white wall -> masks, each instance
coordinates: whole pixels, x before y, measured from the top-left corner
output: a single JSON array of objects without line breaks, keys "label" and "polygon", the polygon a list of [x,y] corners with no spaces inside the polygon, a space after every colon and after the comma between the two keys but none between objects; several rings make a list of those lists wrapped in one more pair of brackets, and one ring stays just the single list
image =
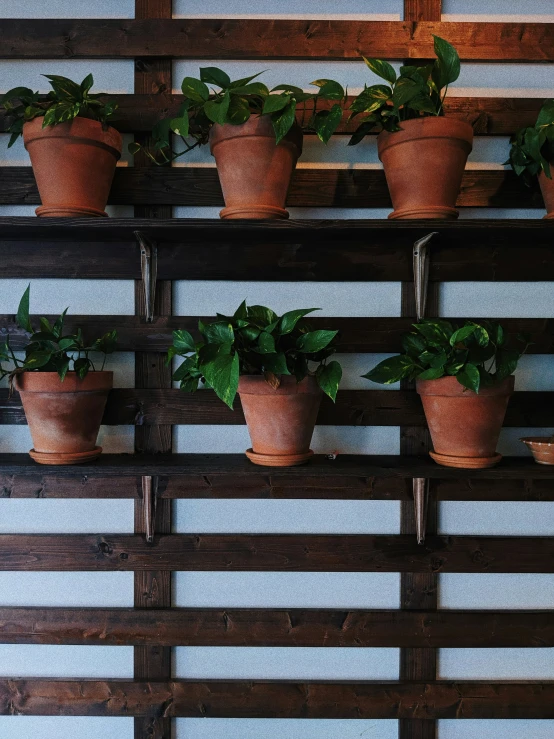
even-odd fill
[{"label": "white wall", "polygon": [[[174,603],[179,606],[398,608],[400,576],[394,573],[213,573],[174,574]],[[323,501],[185,500],[175,502],[175,532],[397,533],[400,527],[398,502]],[[398,649],[235,649],[183,648],[175,650],[174,673],[177,677],[392,679],[398,676]],[[396,283],[326,284],[186,282],[175,283],[174,312],[180,316],[231,310],[243,299],[267,303],[278,310],[317,304],[327,316],[399,316],[400,285]],[[0,605],[130,606],[133,601],[133,573],[0,573]],[[130,532],[133,526],[133,501],[0,500],[0,532]],[[176,720],[176,739],[392,739],[397,736],[397,721],[193,720]],[[402,0],[354,0],[310,2],[263,0],[212,0],[201,7],[189,0],[174,0],[175,17],[254,17],[402,19]],[[129,647],[0,646],[0,674],[67,676],[132,676],[132,654]],[[554,575],[453,575],[440,576],[440,608],[554,608]],[[441,314],[445,316],[554,317],[552,285],[534,284],[449,283],[442,286]],[[554,535],[554,503],[463,503],[449,502],[440,505],[440,531],[446,533],[494,535]],[[440,678],[513,679],[554,678],[553,650],[444,650],[439,655]],[[74,313],[133,314],[132,282],[32,280],[32,311],[55,312],[69,306]],[[456,95],[554,96],[554,65],[464,64]],[[39,73],[60,73],[80,78],[92,70],[99,90],[133,92],[133,61],[42,61],[0,62],[0,92],[16,84],[45,89]],[[107,739],[133,739],[132,719],[0,717],[1,739],[87,739],[101,735]],[[352,92],[373,80],[363,64],[328,62],[221,62],[221,66],[237,77],[267,69],[264,79],[272,84],[288,80],[307,87],[312,79],[329,75],[348,85]],[[0,17],[134,17],[133,0],[36,0],[32,3],[2,0]],[[534,0],[531,8],[522,0],[443,0],[445,20],[532,20],[554,23],[552,0]],[[321,427],[316,430],[313,447],[317,452],[398,453],[400,445],[397,427]],[[554,721],[440,721],[439,739],[510,739],[521,736],[538,739],[554,736]],[[300,167],[379,168],[374,140],[349,149],[340,136],[325,148],[309,136]],[[249,443],[245,427],[178,426],[175,433],[175,451],[242,452]],[[529,356],[518,370],[517,387],[526,390],[554,390],[554,371],[551,357]],[[507,138],[477,138],[468,167],[501,169],[506,156]],[[385,217],[388,210],[293,208],[292,217]],[[28,451],[31,442],[25,426],[0,428],[0,451]],[[347,356],[343,388],[362,387],[358,375],[382,356]],[[107,451],[133,451],[133,429],[102,429],[102,443]],[[25,280],[0,280],[0,312],[15,312]],[[133,356],[119,353],[112,362],[118,386],[133,386]],[[540,211],[465,209],[461,217],[540,217]],[[6,151],[7,136],[0,136],[0,164],[27,165],[29,160],[21,144]],[[500,446],[503,453],[527,454],[518,441],[521,429],[505,429]],[[175,208],[175,217],[218,217],[218,208]],[[195,74],[202,61],[175,62],[174,88],[185,74]],[[176,166],[214,166],[208,152],[203,149]],[[33,206],[0,206],[0,215],[33,215]],[[110,207],[111,215],[132,215],[132,207]],[[119,166],[132,166],[132,159],[126,156]]]}]

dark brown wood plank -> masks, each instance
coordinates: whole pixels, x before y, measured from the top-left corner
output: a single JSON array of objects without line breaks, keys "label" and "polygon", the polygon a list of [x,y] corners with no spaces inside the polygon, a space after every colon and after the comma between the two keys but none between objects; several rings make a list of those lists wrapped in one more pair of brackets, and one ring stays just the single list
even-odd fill
[{"label": "dark brown wood plank", "polygon": [[[241,425],[245,423],[239,399],[235,403],[235,410],[231,411],[211,390],[202,390],[194,394],[184,393],[177,389],[129,389],[113,389],[109,396],[103,423],[110,425],[157,425],[162,424]],[[425,426],[426,422],[419,396],[415,391],[393,390],[344,390],[339,393],[335,405],[325,396],[316,422],[320,425],[357,426]],[[552,424],[552,405],[554,393],[546,391],[521,391],[514,394],[510,401],[504,425],[508,427],[539,427],[550,428]],[[0,424],[25,425],[26,421],[19,395],[15,391],[10,399],[7,389],[0,392]]]},{"label": "dark brown wood plank", "polygon": [[172,647],[183,646],[314,647],[523,648],[554,648],[554,620],[552,611],[435,611],[303,609],[273,609],[87,608],[38,608],[0,607],[0,644],[51,644]]},{"label": "dark brown wood plank", "polygon": [[484,537],[428,536],[424,545],[418,545],[413,535],[292,535],[180,534],[156,536],[152,545],[141,535],[0,535],[0,571],[94,571],[156,571],[160,570],[199,571],[379,572],[554,573],[554,537]]},{"label": "dark brown wood plank", "polygon": [[[507,136],[512,134],[520,128],[533,125],[543,102],[541,98],[505,98],[453,97],[449,95],[444,104],[446,115],[466,121],[474,126],[475,133],[479,135]],[[184,99],[183,95],[175,95],[159,86],[157,91],[153,93],[118,95],[105,96],[119,105],[112,124],[123,133],[150,132],[160,118],[176,115]],[[337,134],[352,134],[358,125],[358,120],[349,121],[348,107],[354,98],[349,96],[342,121],[337,130]],[[0,105],[0,132],[5,132],[7,127],[7,119]],[[153,62],[140,60],[144,68],[149,68]],[[330,104],[322,102],[319,107],[324,110]]]},{"label": "dark brown wood plank", "polygon": [[0,715],[95,716],[153,716],[215,718],[301,718],[358,719],[370,718],[391,719],[402,718],[443,719],[463,718],[486,719],[518,718],[523,719],[554,719],[554,682],[457,682],[447,681],[422,683],[378,682],[331,682],[211,681],[133,682],[126,680],[29,679],[0,679]]},{"label": "dark brown wood plank", "polygon": [[490,61],[546,62],[554,60],[554,36],[550,24],[523,23],[459,22],[455,23],[392,21],[290,20],[183,19],[127,20],[35,20],[7,19],[2,21],[2,34],[0,40],[0,58],[10,59],[19,58],[33,59],[46,58],[136,58],[168,56],[192,59],[315,59],[328,60],[359,59],[362,55],[398,59],[410,58],[419,59],[433,56],[433,34],[438,34],[453,43],[463,60]]},{"label": "dark brown wood plank", "polygon": [[[154,352],[167,352],[172,342],[172,332],[177,329],[186,329],[198,338],[198,321],[214,321],[216,316],[156,316],[152,323],[147,323],[141,316],[112,316],[76,315],[67,317],[64,325],[69,334],[80,327],[86,339],[95,338],[117,327],[119,351]],[[411,330],[413,319],[408,317],[356,317],[352,318],[336,317],[318,318],[316,313],[309,320],[314,329],[333,329],[339,331],[338,351],[342,353],[397,353],[401,346],[401,338],[404,333]],[[541,319],[515,318],[501,320],[505,330],[514,337],[521,333],[529,333],[532,344],[530,350],[532,354],[554,354],[554,319]],[[9,335],[11,346],[17,351],[24,347],[27,340],[25,332],[17,326],[14,314],[0,314],[0,337]],[[470,320],[480,322],[481,318],[453,318],[452,321],[460,323]],[[38,325],[38,316],[31,316],[33,324]],[[53,320],[57,316],[46,316]]]},{"label": "dark brown wood plank", "polygon": [[[167,168],[159,167],[117,167],[109,199],[110,204],[154,206],[168,205],[221,207],[224,203],[216,168],[191,167]],[[295,170],[288,195],[287,205],[293,207],[389,208],[391,203],[383,171],[371,169],[302,169]],[[457,203],[458,207],[544,208],[541,196],[525,187],[512,171],[502,170],[465,170]],[[3,167],[0,183],[0,204],[9,205],[41,203],[31,167]]]},{"label": "dark brown wood plank", "polygon": [[442,0],[404,0],[404,20],[417,22],[426,21],[441,21]]}]

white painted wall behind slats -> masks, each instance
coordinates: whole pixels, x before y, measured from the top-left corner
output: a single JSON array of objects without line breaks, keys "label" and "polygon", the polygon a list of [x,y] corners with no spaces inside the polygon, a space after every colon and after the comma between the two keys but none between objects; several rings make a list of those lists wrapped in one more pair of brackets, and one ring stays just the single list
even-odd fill
[{"label": "white painted wall behind slats", "polygon": [[[296,573],[186,572],[174,574],[174,605],[186,607],[301,607],[398,608],[400,575],[393,573]],[[400,509],[397,502],[333,501],[181,501],[176,502],[174,530],[184,532],[233,532],[397,533]],[[175,675],[194,677],[395,678],[398,672],[398,651],[393,649],[181,649],[175,653]],[[321,306],[323,316],[399,316],[400,287],[399,283],[331,284],[177,282],[174,289],[174,311],[178,316],[230,311],[245,297],[282,311],[298,306]],[[0,573],[0,605],[130,606],[133,602],[133,573],[7,573]],[[397,721],[193,720],[176,720],[176,739],[392,739],[397,736]],[[132,501],[0,501],[0,532],[132,531]],[[174,17],[214,17],[402,19],[402,0],[355,0],[311,2],[212,0],[201,7],[189,0],[174,0]],[[454,574],[440,576],[440,608],[554,608],[554,575],[474,575]],[[0,646],[0,674],[131,676],[133,657],[129,648]],[[442,286],[441,316],[553,317],[552,285],[476,283],[449,283]],[[503,535],[553,534],[554,503],[461,503],[449,502],[440,505],[440,526],[443,533]],[[132,282],[32,280],[32,310],[55,313],[69,305],[72,313],[130,315],[134,311]],[[552,677],[552,650],[448,650],[440,650],[440,676],[497,679]],[[541,97],[554,95],[554,65],[465,64],[453,91],[458,95]],[[92,70],[98,91],[133,92],[133,61],[42,61],[0,62],[0,92],[20,84],[46,89],[40,73],[57,73],[80,78]],[[0,717],[0,736],[12,739],[93,739],[133,739],[132,719]],[[377,81],[361,62],[219,62],[234,77],[268,69],[263,78],[270,85],[289,80],[307,88],[312,80],[326,75],[348,85],[351,93]],[[42,0],[31,3],[2,0],[0,17],[134,17],[134,0]],[[552,0],[534,0],[531,6],[521,0],[443,0],[444,20],[522,20],[554,23]],[[397,453],[400,445],[397,427],[318,427],[313,446],[318,452]],[[465,721],[439,721],[439,739],[512,739],[524,735],[534,739],[554,736],[554,721]],[[308,136],[300,167],[380,168],[374,139],[349,149],[343,136],[325,146]],[[175,432],[175,451],[242,452],[249,444],[246,427],[178,426]],[[518,390],[554,390],[554,372],[551,357],[531,355],[523,360],[516,377]],[[507,153],[506,137],[477,138],[467,167],[501,169]],[[291,208],[292,218],[386,218],[388,209]],[[369,387],[358,377],[382,355],[345,356],[344,388]],[[0,451],[27,451],[31,443],[26,427],[5,427],[0,430]],[[108,451],[132,451],[133,428],[103,428],[102,443]],[[461,218],[540,218],[540,210],[464,209]],[[0,312],[14,312],[26,281],[0,279]],[[133,357],[120,352],[111,363],[119,386],[133,385]],[[7,135],[0,135],[0,164],[28,166],[28,156],[20,144],[7,152]],[[521,429],[505,429],[499,447],[504,453],[526,454],[520,443]],[[181,77],[209,64],[193,60],[174,63],[174,87],[178,91]],[[174,217],[218,217],[218,208],[177,208]],[[205,148],[180,161],[177,166],[214,166]],[[33,215],[34,206],[0,206],[0,215]],[[130,206],[109,206],[110,215],[133,215]],[[125,154],[119,166],[133,166],[132,158]]]}]

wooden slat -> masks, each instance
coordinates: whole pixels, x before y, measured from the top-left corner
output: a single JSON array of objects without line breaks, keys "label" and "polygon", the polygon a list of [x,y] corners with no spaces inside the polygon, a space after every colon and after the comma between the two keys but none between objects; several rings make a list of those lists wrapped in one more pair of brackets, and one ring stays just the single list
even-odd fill
[{"label": "wooden slat", "polygon": [[417,22],[426,21],[441,21],[442,0],[404,0],[404,20]]},{"label": "wooden slat", "polygon": [[20,535],[0,534],[0,571],[157,571],[161,570],[190,571],[261,571],[314,572],[411,572],[440,573],[444,572],[489,573],[554,573],[554,537],[485,537],[429,536],[424,545],[418,545],[413,535],[293,535],[180,534],[156,536],[153,544],[147,544],[142,535]]},{"label": "wooden slat", "polygon": [[551,24],[525,23],[458,22],[454,23],[394,21],[288,20],[201,19],[145,20],[48,20],[4,19],[0,39],[0,58],[9,59],[19,58],[30,59],[124,58],[169,56],[192,59],[286,59],[335,60],[358,59],[363,55],[396,59],[433,57],[433,33],[443,37],[454,44],[463,60],[490,61],[546,62],[554,60],[554,36]]},{"label": "wooden slat", "polygon": [[[453,97],[449,95],[445,101],[445,114],[472,124],[477,135],[509,136],[520,128],[533,125],[543,102],[542,98],[527,98]],[[163,117],[177,114],[185,97],[164,92],[155,94],[111,95],[105,96],[117,103],[118,107],[113,120],[113,125],[123,133],[150,132],[156,123]],[[348,121],[349,115],[348,108],[354,97],[349,96],[342,121],[337,130],[337,134],[352,134],[359,124],[358,120]],[[7,127],[7,119],[0,105],[0,132],[5,132]],[[322,102],[319,107],[324,110],[330,104]]]},{"label": "wooden slat", "polygon": [[[177,389],[163,390],[113,389],[109,397],[103,423],[110,425],[156,425],[160,424],[241,425],[245,423],[239,400],[235,404],[235,410],[231,411],[211,390],[202,390],[194,394],[184,393]],[[415,391],[377,390],[344,390],[339,393],[335,405],[324,396],[317,421],[319,425],[358,426],[425,426],[426,422],[420,399]],[[533,392],[515,392],[510,401],[504,425],[508,427],[539,427],[550,428],[552,424],[552,405],[554,393],[545,391]],[[15,392],[10,399],[7,390],[1,390],[0,395],[0,423],[21,425],[26,423],[19,395]]]},{"label": "wooden slat", "polygon": [[[69,334],[80,327],[86,339],[100,336],[116,327],[118,334],[118,351],[166,352],[172,343],[172,332],[177,329],[186,329],[199,338],[197,328],[199,319],[205,322],[216,320],[215,316],[159,316],[150,324],[139,316],[113,316],[75,315],[66,317],[64,327]],[[413,319],[407,317],[401,318],[377,317],[355,318],[334,317],[318,318],[315,312],[308,320],[314,329],[331,329],[339,331],[337,348],[340,353],[396,353],[401,349],[401,336],[412,328]],[[532,344],[529,351],[535,354],[554,354],[554,319],[543,319],[515,318],[501,320],[506,332],[516,337],[520,333],[529,333]],[[15,351],[21,350],[28,341],[26,333],[18,327],[13,314],[0,314],[0,337],[9,334],[10,344]],[[455,322],[462,323],[468,320],[480,322],[484,318],[451,318]],[[31,316],[32,325],[38,325],[39,316]],[[51,315],[46,317],[54,321],[57,316]]]},{"label": "wooden slat", "polygon": [[554,682],[457,682],[447,681],[422,683],[376,682],[329,682],[193,681],[151,682],[147,684],[125,680],[0,679],[0,715],[93,716],[154,716],[214,718],[394,719],[398,718],[447,719],[459,718],[488,719],[554,719]]},{"label": "wooden slat", "polygon": [[0,607],[0,644],[126,645],[166,647],[175,646],[332,647],[523,648],[554,648],[554,620],[552,611],[435,611],[303,609],[217,609],[47,608]]},{"label": "wooden slat", "polygon": [[[124,205],[167,205],[221,207],[224,203],[216,168],[193,167],[153,168],[139,167],[129,168],[117,167],[108,203]],[[319,169],[299,168],[293,175],[287,199],[287,206],[294,207],[364,208],[388,208],[392,205],[383,171],[372,169]],[[545,209],[541,196],[525,187],[511,170],[470,169],[465,171],[457,204],[462,207],[529,208]],[[31,167],[2,167],[0,183],[0,205],[20,205],[41,204]]]}]

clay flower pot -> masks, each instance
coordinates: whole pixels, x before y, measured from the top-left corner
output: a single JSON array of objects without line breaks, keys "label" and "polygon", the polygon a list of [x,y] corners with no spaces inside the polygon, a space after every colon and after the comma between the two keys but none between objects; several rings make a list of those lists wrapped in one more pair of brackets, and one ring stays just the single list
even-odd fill
[{"label": "clay flower pot", "polygon": [[[547,219],[554,219],[554,179],[547,178],[542,170],[538,178],[539,184],[544,201],[547,212],[544,218]],[[554,161],[550,164],[554,171]]]},{"label": "clay flower pot", "polygon": [[554,437],[527,437],[519,439],[524,442],[531,451],[536,462],[540,464],[549,465],[554,465]]},{"label": "clay flower pot", "polygon": [[265,380],[263,376],[242,376],[239,381],[238,390],[253,447],[246,452],[249,459],[256,464],[267,466],[285,467],[303,464],[313,455],[310,445],[322,396],[322,392],[313,377],[307,377],[298,384],[294,377],[283,376],[279,388],[273,389]]},{"label": "clay flower pot", "polygon": [[219,213],[222,219],[284,219],[290,216],[284,206],[292,174],[302,150],[302,130],[296,124],[277,146],[270,116],[253,116],[243,125],[214,124],[210,131],[210,150],[215,158],[226,207]]},{"label": "clay flower pot", "polygon": [[494,466],[500,461],[501,455],[496,452],[496,447],[510,397],[514,388],[514,379],[512,375],[495,386],[481,389],[478,394],[464,388],[455,377],[450,376],[434,380],[416,380],[416,388],[421,398],[434,449],[430,454],[433,459],[441,465],[449,467],[482,469]]},{"label": "clay flower pot", "polygon": [[77,117],[72,121],[42,128],[43,116],[23,124],[23,138],[25,147],[29,153],[42,204],[36,211],[37,216],[64,217],[98,217],[107,216],[105,209],[117,162],[121,155],[122,141],[120,133],[110,126],[105,131],[98,121]]},{"label": "clay flower pot", "polygon": [[434,116],[415,119],[400,123],[402,130],[394,133],[383,131],[378,135],[378,154],[383,165],[394,210],[388,217],[392,219],[457,219],[458,213],[455,207],[467,158],[472,149],[473,131],[470,124],[456,119]]},{"label": "clay flower pot", "polygon": [[68,372],[62,383],[56,372],[24,372],[15,377],[15,387],[20,393],[23,406],[33,441],[34,448],[30,452],[31,457],[40,464],[59,465],[75,464],[92,461],[100,456],[102,448],[95,446],[108,395],[113,385],[113,371],[90,371],[83,381],[73,372]]}]

